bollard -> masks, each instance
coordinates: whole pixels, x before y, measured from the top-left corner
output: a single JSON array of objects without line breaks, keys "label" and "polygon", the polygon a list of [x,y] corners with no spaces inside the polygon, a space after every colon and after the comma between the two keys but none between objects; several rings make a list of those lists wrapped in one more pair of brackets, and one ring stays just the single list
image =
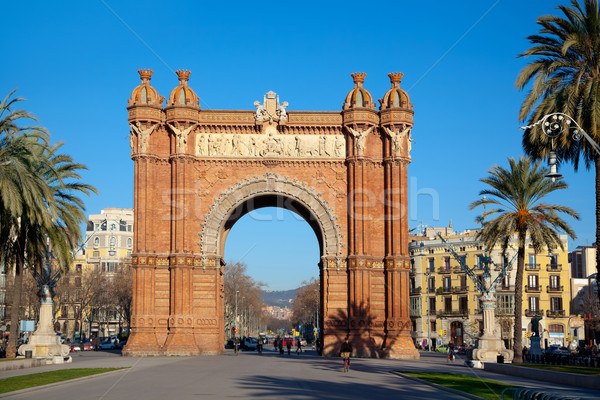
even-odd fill
[{"label": "bollard", "polygon": [[25,353],[25,358],[30,359],[32,358],[32,351],[30,350],[26,350]]}]

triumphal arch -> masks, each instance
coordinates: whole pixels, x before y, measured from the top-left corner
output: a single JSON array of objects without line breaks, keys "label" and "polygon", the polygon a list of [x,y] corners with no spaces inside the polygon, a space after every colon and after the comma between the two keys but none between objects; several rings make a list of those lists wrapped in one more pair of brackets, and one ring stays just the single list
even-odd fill
[{"label": "triumphal arch", "polygon": [[271,91],[250,110],[205,110],[200,108],[198,97],[188,83],[190,71],[177,71],[179,85],[172,90],[164,107],[164,99],[150,83],[152,70],[139,70],[141,84],[133,90],[127,109],[129,114],[131,156],[135,166],[135,235],[132,262],[134,272],[132,330],[124,355],[193,355],[222,353],[224,343],[224,243],[231,228],[238,219],[253,209],[270,206],[287,208],[303,216],[313,229],[320,245],[321,318],[323,355],[338,355],[341,343],[347,337],[359,357],[419,358],[410,336],[409,299],[409,270],[407,208],[407,166],[410,162],[411,134],[413,112],[408,95],[400,88],[402,73],[390,73],[391,87],[376,106],[371,95],[363,86],[366,73],[353,73],[354,86],[346,96],[341,111],[295,111]]}]

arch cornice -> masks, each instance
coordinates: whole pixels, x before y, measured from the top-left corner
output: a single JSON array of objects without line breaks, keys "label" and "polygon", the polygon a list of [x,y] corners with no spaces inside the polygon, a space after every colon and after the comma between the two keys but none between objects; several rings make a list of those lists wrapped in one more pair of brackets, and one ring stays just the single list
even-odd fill
[{"label": "arch cornice", "polygon": [[262,176],[257,176],[241,181],[225,190],[211,206],[202,227],[200,243],[203,255],[222,257],[221,251],[222,245],[222,235],[225,225],[236,208],[251,199],[259,196],[270,195],[282,196],[293,199],[303,205],[310,213],[317,223],[323,241],[322,250],[322,257],[338,257],[342,256],[343,240],[343,234],[333,209],[317,190],[294,178],[290,178],[270,172]]}]

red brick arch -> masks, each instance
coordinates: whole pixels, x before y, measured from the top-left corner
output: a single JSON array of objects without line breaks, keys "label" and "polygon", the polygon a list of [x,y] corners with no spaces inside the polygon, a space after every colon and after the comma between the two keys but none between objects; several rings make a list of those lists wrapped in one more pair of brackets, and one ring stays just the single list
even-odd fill
[{"label": "red brick arch", "polygon": [[288,208],[303,216],[315,232],[320,244],[321,318],[323,353],[335,357],[345,337],[353,344],[355,356],[406,358],[418,358],[411,338],[408,299],[409,268],[406,181],[411,148],[412,107],[406,95],[401,102],[393,100],[401,90],[399,86],[401,74],[390,74],[392,87],[381,101],[381,110],[376,110],[370,94],[362,86],[366,74],[353,74],[355,87],[347,96],[343,111],[287,111],[287,104],[271,91],[255,104],[256,110],[200,110],[196,94],[188,85],[189,71],[177,71],[180,83],[171,93],[165,108],[162,98],[149,83],[153,71],[139,70],[143,83],[134,90],[129,101],[130,145],[135,168],[135,228],[132,261],[134,272],[132,331],[124,355],[190,355],[222,353],[224,340],[223,248],[228,232],[236,221],[252,209],[269,206]]}]

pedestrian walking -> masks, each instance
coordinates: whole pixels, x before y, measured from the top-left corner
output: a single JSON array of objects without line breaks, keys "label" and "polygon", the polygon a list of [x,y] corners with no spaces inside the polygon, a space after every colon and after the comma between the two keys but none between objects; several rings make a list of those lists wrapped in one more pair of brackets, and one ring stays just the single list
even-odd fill
[{"label": "pedestrian walking", "polygon": [[278,342],[278,346],[280,355],[283,355],[284,354],[283,343],[283,339],[279,339]]},{"label": "pedestrian walking", "polygon": [[291,338],[288,338],[286,344],[288,355],[289,356],[291,354],[292,340]]},{"label": "pedestrian walking", "polygon": [[302,347],[300,338],[299,337],[297,344],[297,355],[301,355],[300,354],[302,351]]}]

